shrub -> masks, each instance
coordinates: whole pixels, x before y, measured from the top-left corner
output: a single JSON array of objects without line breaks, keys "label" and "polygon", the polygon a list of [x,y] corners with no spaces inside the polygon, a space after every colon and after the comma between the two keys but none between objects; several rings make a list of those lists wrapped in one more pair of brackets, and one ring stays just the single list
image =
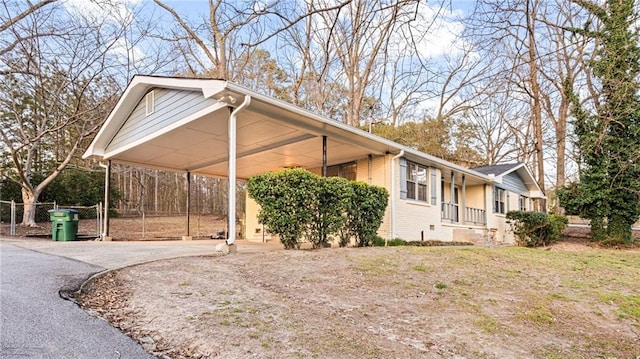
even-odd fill
[{"label": "shrub", "polygon": [[397,238],[387,240],[379,236],[375,236],[371,244],[373,246],[378,246],[382,247],[386,245],[387,246],[402,246],[406,245],[406,243],[403,239]]},{"label": "shrub", "polygon": [[388,192],[384,188],[370,185],[360,182],[350,182],[342,178],[332,177],[322,178],[303,169],[289,169],[277,172],[271,172],[250,178],[247,185],[248,194],[261,206],[258,216],[259,222],[264,224],[269,232],[279,235],[285,249],[299,248],[299,240],[305,233],[315,249],[326,247],[330,236],[340,235],[340,246],[346,246],[352,237],[356,239],[358,246],[370,245],[375,237],[388,202]]},{"label": "shrub", "polygon": [[388,191],[382,187],[369,185],[363,182],[350,182],[353,189],[353,195],[350,199],[346,211],[346,227],[343,232],[343,236],[347,236],[356,238],[356,246],[371,246],[380,226],[388,203]]},{"label": "shrub", "polygon": [[327,246],[329,236],[336,234],[342,229],[346,221],[346,213],[345,209],[349,203],[350,198],[353,196],[353,190],[348,180],[337,177],[328,177],[326,178],[316,177],[317,182],[316,187],[312,194],[313,198],[312,211],[313,209],[313,217],[307,229],[307,235],[314,248],[323,248]]},{"label": "shrub", "polygon": [[511,228],[516,237],[516,243],[520,246],[532,247],[545,246],[558,241],[563,230],[566,226],[568,222],[566,217],[557,215],[549,215],[543,212],[509,211],[506,216],[507,221],[511,226]]},{"label": "shrub", "polygon": [[407,247],[408,246],[423,246],[427,247],[436,246],[472,246],[475,244],[468,242],[450,241],[428,240],[424,240],[422,241],[410,241],[406,242]]},{"label": "shrub", "polygon": [[266,226],[269,232],[277,234],[286,249],[299,248],[299,239],[307,229],[314,216],[313,208],[316,188],[318,181],[315,175],[303,169],[288,169],[283,171],[266,173],[252,177],[248,180],[247,189],[250,197],[254,199],[261,207],[257,219]]}]

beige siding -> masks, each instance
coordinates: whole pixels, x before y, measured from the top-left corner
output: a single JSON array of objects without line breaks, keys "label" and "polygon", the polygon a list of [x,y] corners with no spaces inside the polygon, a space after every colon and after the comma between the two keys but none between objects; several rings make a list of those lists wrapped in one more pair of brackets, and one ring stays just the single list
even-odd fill
[{"label": "beige siding", "polygon": [[250,241],[262,241],[263,237],[262,229],[263,230],[262,224],[258,223],[258,219],[257,217],[259,210],[259,205],[252,199],[246,194],[246,205],[245,209],[246,223],[246,239]]},{"label": "beige siding", "polygon": [[319,168],[314,168],[308,169],[308,171],[319,176],[323,175],[322,174],[322,168],[318,167]]},{"label": "beige siding", "polygon": [[[389,192],[390,196],[395,194],[390,189],[390,169],[391,171],[390,163],[393,156],[389,155],[385,156],[373,156],[371,164],[372,172],[369,176],[368,169],[368,159],[364,159],[364,170],[360,171],[360,160],[358,163],[358,180],[366,182],[371,178],[370,184],[386,188]],[[378,231],[378,235],[384,238],[391,238],[391,198],[389,198],[389,203],[385,212],[382,223]],[[395,195],[398,196],[397,190]]]},{"label": "beige siding", "polygon": [[409,200],[398,200],[396,207],[396,223],[395,228],[397,237],[407,240],[434,239],[447,241],[452,240],[451,231],[442,226],[441,219],[440,206],[427,204],[426,202],[421,202]]},{"label": "beige siding", "polygon": [[466,190],[466,201],[465,206],[470,207],[481,209],[486,209],[485,204],[485,199],[484,186],[480,185],[481,186],[467,186],[465,192]]},{"label": "beige siding", "polygon": [[270,234],[264,229],[263,225],[258,222],[258,214],[260,207],[256,202],[247,195],[246,200],[246,207],[245,211],[246,217],[246,240],[254,242],[271,241],[275,241],[279,242],[279,236]]}]

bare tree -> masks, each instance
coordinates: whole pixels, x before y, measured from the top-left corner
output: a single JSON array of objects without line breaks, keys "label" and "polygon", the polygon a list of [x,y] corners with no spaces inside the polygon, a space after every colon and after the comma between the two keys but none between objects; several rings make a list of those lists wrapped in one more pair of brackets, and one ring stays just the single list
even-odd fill
[{"label": "bare tree", "polygon": [[[35,203],[44,189],[55,180],[66,167],[77,160],[79,149],[84,147],[96,132],[104,118],[114,104],[120,89],[120,84],[114,76],[116,68],[120,67],[117,59],[124,56],[119,50],[120,40],[124,33],[124,26],[117,19],[83,12],[61,4],[42,6],[36,9],[28,2],[24,2],[23,9],[17,8],[10,9],[9,18],[20,20],[7,23],[6,30],[1,33],[2,43],[12,45],[3,49],[9,49],[0,59],[0,87],[0,129],[3,175],[21,185],[25,212],[22,225],[35,226]],[[100,6],[111,6],[105,2],[100,2]]]},{"label": "bare tree", "polygon": [[[5,37],[6,32],[26,18],[53,3],[57,2],[57,0],[44,0],[34,4],[28,3],[26,4],[26,8],[20,8],[18,4],[7,2],[2,3],[3,8],[1,9],[0,18],[1,23],[0,28],[0,56],[2,56],[15,48],[21,41],[25,41],[48,34],[38,33],[25,34],[21,37],[16,38],[11,36]],[[12,9],[11,4],[16,7]]]},{"label": "bare tree", "polygon": [[[496,65],[488,94],[500,89],[508,89],[514,103],[523,107],[519,112],[527,117],[525,122],[518,121],[510,126],[513,133],[519,133],[514,144],[518,147],[519,157],[535,169],[535,177],[543,190],[548,179],[556,188],[564,185],[567,171],[567,129],[570,123],[570,108],[566,94],[576,81],[584,82],[584,90],[593,89],[585,62],[589,44],[569,34],[564,29],[584,20],[584,16],[576,6],[561,1],[539,2],[528,0],[504,0],[500,1],[480,1],[473,16],[469,17],[469,25],[472,30],[474,42],[478,44],[483,57],[490,58]],[[545,173],[546,167],[555,168],[554,173]]]},{"label": "bare tree", "polygon": [[219,0],[209,0],[208,18],[191,19],[188,14],[181,14],[161,0],[154,0],[154,3],[168,13],[174,21],[176,25],[169,34],[158,34],[159,38],[172,43],[175,48],[182,56],[184,65],[188,69],[188,73],[195,76],[203,76],[229,80],[237,80],[240,72],[236,66],[240,58],[251,58],[248,54],[253,48],[241,44],[255,42],[259,30],[251,31],[250,27],[255,25],[259,28],[256,21],[261,14],[267,12],[268,8],[258,9],[251,3],[232,3]]}]

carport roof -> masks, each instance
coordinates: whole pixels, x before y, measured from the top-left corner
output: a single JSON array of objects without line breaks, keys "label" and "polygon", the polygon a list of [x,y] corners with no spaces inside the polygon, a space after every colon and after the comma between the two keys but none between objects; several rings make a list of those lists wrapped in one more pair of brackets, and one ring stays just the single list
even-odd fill
[{"label": "carport roof", "polygon": [[[364,131],[318,115],[288,103],[256,92],[239,85],[223,80],[165,77],[137,75],[132,78],[123,94],[83,156],[132,164],[140,166],[226,177],[228,158],[228,122],[230,109],[240,106],[247,96],[251,97],[250,104],[237,114],[237,177],[244,178],[273,169],[295,166],[313,168],[322,167],[322,137],[327,136],[327,165],[337,164],[364,158],[368,155],[398,154],[404,151],[404,155],[411,160],[464,174],[471,180],[489,182],[493,179],[489,176],[368,133]],[[114,149],[109,146],[145,95],[153,89],[165,89],[196,92],[202,95],[202,100],[211,99],[217,104],[188,117],[176,118],[172,125],[161,128],[132,142]]]}]

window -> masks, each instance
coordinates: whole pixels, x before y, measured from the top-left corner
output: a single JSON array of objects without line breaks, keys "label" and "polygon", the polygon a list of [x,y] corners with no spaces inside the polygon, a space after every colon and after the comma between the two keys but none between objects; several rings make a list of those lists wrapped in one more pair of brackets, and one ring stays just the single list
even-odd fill
[{"label": "window", "polygon": [[506,197],[506,192],[503,188],[494,187],[493,196],[493,203],[494,201],[493,209],[494,213],[499,213],[504,214],[506,211],[505,201]]},{"label": "window", "polygon": [[147,116],[152,114],[155,110],[155,100],[154,91],[151,91],[145,95],[146,114]]},{"label": "window", "polygon": [[427,190],[427,186],[428,182],[427,177],[427,168],[423,166],[414,163],[408,162],[407,165],[406,181],[407,195],[407,199],[416,199],[420,201],[428,202]]},{"label": "window", "polygon": [[519,198],[519,210],[522,211],[527,211],[528,209],[527,207],[528,199],[527,197],[520,195]]},{"label": "window", "polygon": [[350,163],[339,164],[341,165],[327,166],[327,177],[341,177],[351,181],[355,181],[357,173],[357,166],[356,162],[348,162]]}]

